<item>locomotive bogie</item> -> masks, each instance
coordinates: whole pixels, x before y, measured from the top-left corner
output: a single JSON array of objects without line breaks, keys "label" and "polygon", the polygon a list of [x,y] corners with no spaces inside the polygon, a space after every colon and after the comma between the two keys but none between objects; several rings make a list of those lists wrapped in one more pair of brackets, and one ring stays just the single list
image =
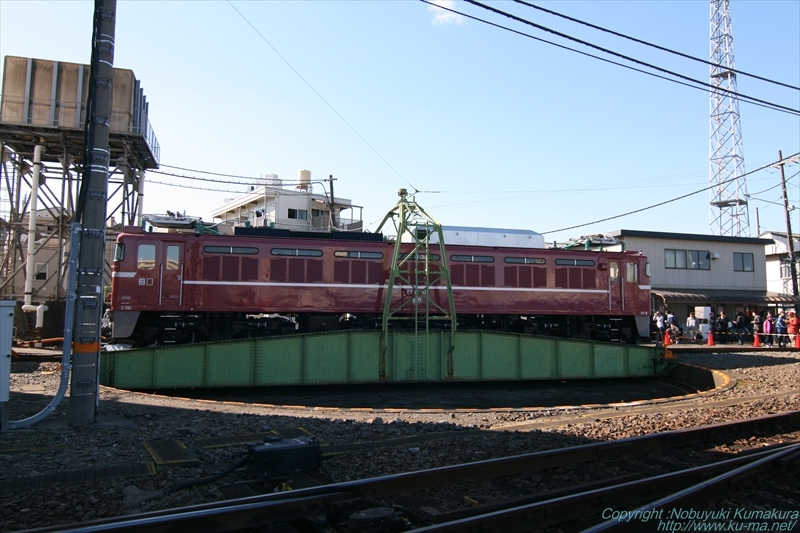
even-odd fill
[{"label": "locomotive bogie", "polygon": [[[119,235],[113,270],[110,307],[115,338],[129,338],[140,344],[168,344],[302,332],[380,328],[389,282],[394,242],[254,236],[221,236],[134,232]],[[650,289],[645,257],[635,252],[598,252],[575,250],[510,248],[448,245],[447,262],[459,328],[511,331],[602,340],[631,340],[648,336]],[[402,263],[392,290],[392,307],[405,310],[397,318],[412,317],[422,290],[441,309],[449,308],[446,282],[436,262],[426,262],[415,257]],[[451,327],[433,320],[428,327]],[[413,276],[417,281],[415,289],[406,281]]]}]

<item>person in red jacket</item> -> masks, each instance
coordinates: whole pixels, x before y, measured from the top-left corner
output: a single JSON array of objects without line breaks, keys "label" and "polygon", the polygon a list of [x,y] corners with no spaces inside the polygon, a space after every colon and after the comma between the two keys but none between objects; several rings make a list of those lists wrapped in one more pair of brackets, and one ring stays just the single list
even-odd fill
[{"label": "person in red jacket", "polygon": [[795,311],[791,310],[789,312],[789,319],[787,323],[787,332],[789,335],[790,342],[790,346],[794,346],[795,337],[798,333],[798,329],[800,329],[800,320],[796,315]]}]

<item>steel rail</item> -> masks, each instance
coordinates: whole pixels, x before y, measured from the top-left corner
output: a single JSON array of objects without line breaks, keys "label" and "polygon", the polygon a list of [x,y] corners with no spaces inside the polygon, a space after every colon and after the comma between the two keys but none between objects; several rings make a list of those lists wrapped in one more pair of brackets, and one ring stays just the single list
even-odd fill
[{"label": "steel rail", "polygon": [[[620,454],[681,445],[734,435],[749,434],[756,430],[782,425],[800,427],[800,410],[739,421],[729,422],[646,435],[616,441],[596,443],[573,447],[436,468],[296,490],[290,492],[276,493],[176,509],[152,512],[139,515],[97,520],[71,529],[61,527],[48,527],[32,530],[41,533],[59,531],[82,533],[109,531],[152,532],[154,523],[175,523],[178,530],[195,530],[182,523],[186,520],[193,520],[207,512],[216,517],[228,512],[233,517],[240,512],[249,517],[262,506],[269,506],[288,499],[288,506],[301,500],[307,503],[319,499],[345,499],[407,493],[422,489],[473,480],[495,478],[544,468],[610,458]],[[230,531],[230,529],[208,529],[201,527],[198,531]],[[199,526],[210,525],[202,520]],[[749,454],[746,459],[750,459],[757,454]],[[238,518],[230,518],[234,522],[240,522]],[[135,524],[148,524],[145,528]]]},{"label": "steel rail", "polygon": [[[524,531],[553,525],[584,516],[591,515],[608,507],[608,502],[612,501],[620,507],[620,500],[637,502],[670,491],[679,491],[646,506],[642,510],[663,508],[667,509],[690,501],[695,507],[698,500],[692,500],[704,492],[709,493],[724,485],[732,491],[736,489],[735,482],[756,474],[771,466],[775,462],[800,450],[800,445],[794,445],[783,449],[740,457],[600,489],[591,490],[573,495],[520,506],[416,529],[418,533],[444,533],[484,531]],[[642,521],[618,522],[612,520],[581,533],[598,533],[608,531],[653,531],[653,524]],[[709,471],[734,466],[743,462],[750,463],[707,481]],[[696,484],[686,488],[687,482]]]},{"label": "steel rail", "polygon": [[[766,470],[771,468],[776,461],[797,461],[800,453],[800,444],[796,444],[777,451],[770,452],[767,456],[729,472],[720,475],[712,479],[695,485],[658,500],[638,509],[645,512],[651,509],[663,509],[667,511],[678,508],[687,503],[696,508],[698,503],[707,503],[712,499],[726,496],[742,488],[741,481],[752,476],[761,474]],[[621,521],[609,520],[585,530],[581,533],[629,532],[652,531],[653,525],[640,520]]]}]

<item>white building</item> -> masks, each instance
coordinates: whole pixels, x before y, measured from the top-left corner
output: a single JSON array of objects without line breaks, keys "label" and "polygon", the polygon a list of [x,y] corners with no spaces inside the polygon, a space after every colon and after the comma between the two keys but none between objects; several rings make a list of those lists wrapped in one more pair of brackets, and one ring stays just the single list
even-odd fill
[{"label": "white building", "polygon": [[320,195],[314,192],[308,171],[301,171],[297,187],[283,187],[275,174],[263,179],[260,183],[251,187],[249,191],[235,198],[226,199],[224,204],[212,211],[212,216],[215,221],[234,226],[263,227],[304,231],[329,231],[333,229],[341,231],[363,231],[362,207],[353,205],[349,199],[337,197],[331,198],[325,190]]},{"label": "white building", "polygon": [[[771,292],[790,295],[793,294],[793,288],[789,256],[788,238],[786,232],[763,232],[760,237],[768,239],[773,242],[767,245],[765,250],[766,260],[766,268],[767,290]],[[793,233],[793,246],[795,254],[796,273],[800,274],[800,240]]]}]

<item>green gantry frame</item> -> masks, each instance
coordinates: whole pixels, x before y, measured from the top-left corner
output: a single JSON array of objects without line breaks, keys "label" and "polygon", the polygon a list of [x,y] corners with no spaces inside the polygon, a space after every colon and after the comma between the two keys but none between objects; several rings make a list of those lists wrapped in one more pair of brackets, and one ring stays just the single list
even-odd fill
[{"label": "green gantry frame", "polygon": [[[456,314],[442,228],[441,224],[424,210],[413,198],[409,199],[407,189],[399,189],[400,199],[394,208],[388,212],[377,229],[379,233],[390,220],[394,224],[396,239],[390,269],[382,319],[382,326],[379,369],[381,379],[386,379],[386,358],[390,321],[413,320],[414,340],[413,344],[416,362],[415,367],[418,372],[424,372],[428,349],[428,339],[431,320],[449,321],[450,341],[447,358],[447,378],[453,378],[453,353],[456,343]],[[443,279],[449,306],[445,308],[436,303],[431,291],[443,289],[439,281]],[[438,236],[438,254],[431,251],[430,237],[435,232]],[[404,293],[398,304],[392,302],[395,284]],[[413,244],[410,252],[400,252],[406,236],[405,244]],[[436,265],[437,269],[431,269],[432,265]]]}]

